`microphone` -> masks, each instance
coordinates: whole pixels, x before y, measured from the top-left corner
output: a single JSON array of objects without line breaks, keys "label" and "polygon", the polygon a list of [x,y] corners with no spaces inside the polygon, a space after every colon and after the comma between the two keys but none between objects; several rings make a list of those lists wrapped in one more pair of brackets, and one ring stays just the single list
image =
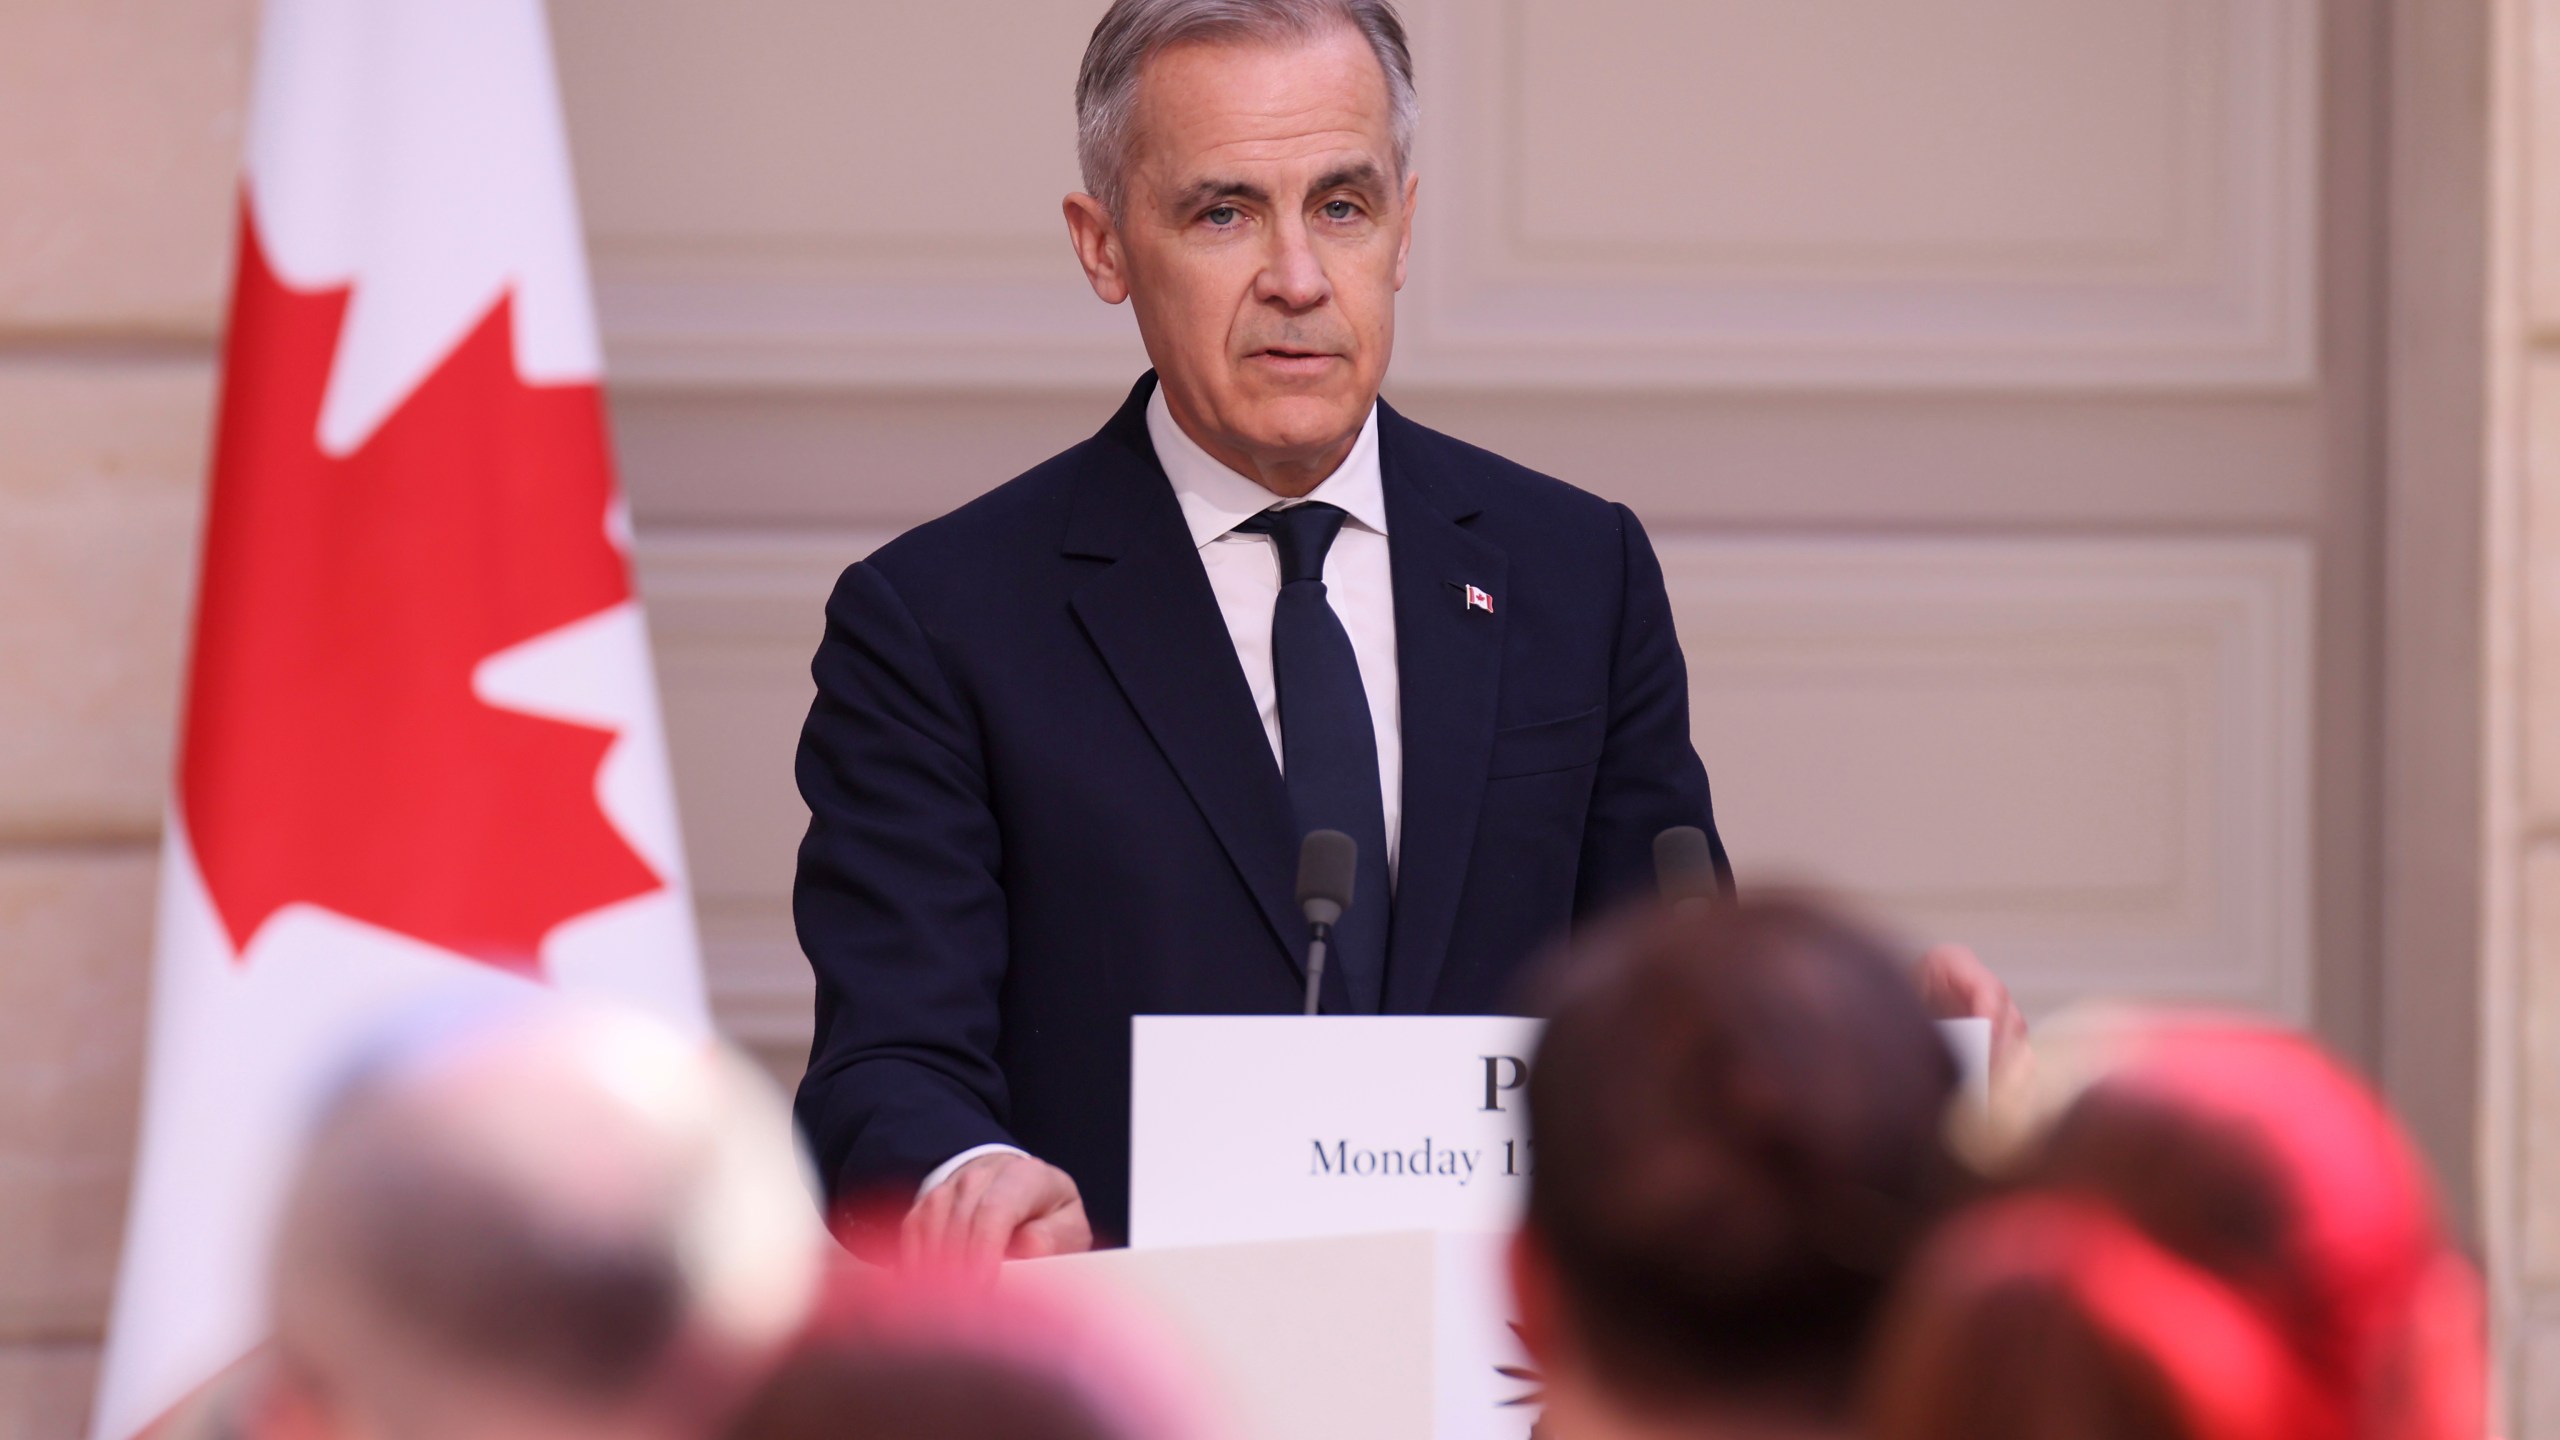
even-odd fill
[{"label": "microphone", "polygon": [[1713,860],[1711,845],[1704,831],[1691,825],[1665,828],[1656,837],[1653,848],[1659,890],[1664,900],[1676,905],[1691,901],[1713,901],[1722,895]]},{"label": "microphone", "polygon": [[1312,932],[1306,958],[1305,1016],[1318,1015],[1321,983],[1331,929],[1351,904],[1354,896],[1358,851],[1356,841],[1340,830],[1320,829],[1307,833],[1302,842],[1296,881],[1296,899]]}]

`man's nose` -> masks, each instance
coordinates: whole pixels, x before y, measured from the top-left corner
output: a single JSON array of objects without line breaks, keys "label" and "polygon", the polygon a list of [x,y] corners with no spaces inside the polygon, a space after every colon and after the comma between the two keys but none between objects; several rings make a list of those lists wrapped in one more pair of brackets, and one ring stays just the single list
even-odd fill
[{"label": "man's nose", "polygon": [[1273,227],[1270,251],[1257,283],[1257,296],[1293,312],[1303,312],[1323,304],[1330,296],[1330,283],[1304,220],[1287,220]]}]

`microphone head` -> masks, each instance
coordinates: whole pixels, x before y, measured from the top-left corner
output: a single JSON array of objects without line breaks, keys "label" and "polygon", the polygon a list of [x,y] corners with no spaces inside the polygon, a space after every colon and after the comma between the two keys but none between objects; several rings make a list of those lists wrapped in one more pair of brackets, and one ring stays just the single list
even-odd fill
[{"label": "microphone head", "polygon": [[1310,924],[1332,925],[1353,901],[1358,859],[1357,842],[1339,830],[1321,829],[1308,832],[1302,841],[1296,884],[1296,898]]},{"label": "microphone head", "polygon": [[1660,831],[1653,846],[1659,890],[1664,899],[1674,902],[1715,898],[1721,893],[1708,837],[1702,829],[1692,826],[1679,826]]}]

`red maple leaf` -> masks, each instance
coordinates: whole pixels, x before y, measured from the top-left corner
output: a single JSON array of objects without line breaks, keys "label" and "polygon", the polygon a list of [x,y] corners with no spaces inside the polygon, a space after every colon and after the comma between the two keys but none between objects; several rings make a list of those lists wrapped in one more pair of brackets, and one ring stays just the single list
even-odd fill
[{"label": "red maple leaf", "polygon": [[623,602],[631,593],[626,562],[605,533],[613,482],[596,385],[530,386],[513,369],[511,301],[503,299],[353,455],[332,459],[318,447],[317,421],[350,291],[293,291],[274,274],[244,213],[179,780],[188,833],[215,907],[239,952],[280,907],[303,901],[511,970],[536,973],[541,937],[564,920],[662,885],[601,811],[595,785],[611,732],[494,708],[472,693],[472,671],[492,654]]}]

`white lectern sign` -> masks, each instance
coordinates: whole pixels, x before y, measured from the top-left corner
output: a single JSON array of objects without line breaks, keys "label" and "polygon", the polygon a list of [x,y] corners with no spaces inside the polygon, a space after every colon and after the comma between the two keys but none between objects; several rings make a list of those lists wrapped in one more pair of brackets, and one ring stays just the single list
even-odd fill
[{"label": "white lectern sign", "polygon": [[[1412,1231],[1437,1233],[1432,1268],[1431,1390],[1435,1440],[1524,1440],[1536,1415],[1519,1401],[1531,1388],[1510,1322],[1501,1250],[1522,1209],[1534,1160],[1526,1133],[1525,1101],[1540,1023],[1511,1017],[1237,1017],[1137,1017],[1133,1032],[1131,1248],[1207,1246]],[[1964,1079],[1963,1104],[1987,1104],[1988,1022],[1955,1020],[1944,1027]]]},{"label": "white lectern sign", "polygon": [[[1228,1243],[1412,1230],[1471,1233],[1506,1232],[1517,1220],[1532,1163],[1523,1108],[1540,1022],[1512,1017],[1143,1016],[1133,1022],[1131,1245],[1137,1247]],[[1987,1105],[1988,1023],[1963,1019],[1942,1024],[1964,1078],[1963,1104]]]},{"label": "white lectern sign", "polygon": [[1130,1244],[1135,1248],[1409,1230],[1499,1232],[1513,1226],[1526,1193],[1525,1087],[1539,1022],[1509,1017],[1139,1017],[1134,1023]]},{"label": "white lectern sign", "polygon": [[1133,1034],[1131,1247],[1206,1245],[1399,1231],[1438,1232],[1432,1268],[1431,1390],[1435,1440],[1524,1440],[1537,1414],[1517,1401],[1533,1388],[1518,1377],[1527,1362],[1512,1334],[1500,1252],[1524,1202],[1529,1169],[1524,1104],[1539,1022],[1511,1017],[1138,1017]]}]

